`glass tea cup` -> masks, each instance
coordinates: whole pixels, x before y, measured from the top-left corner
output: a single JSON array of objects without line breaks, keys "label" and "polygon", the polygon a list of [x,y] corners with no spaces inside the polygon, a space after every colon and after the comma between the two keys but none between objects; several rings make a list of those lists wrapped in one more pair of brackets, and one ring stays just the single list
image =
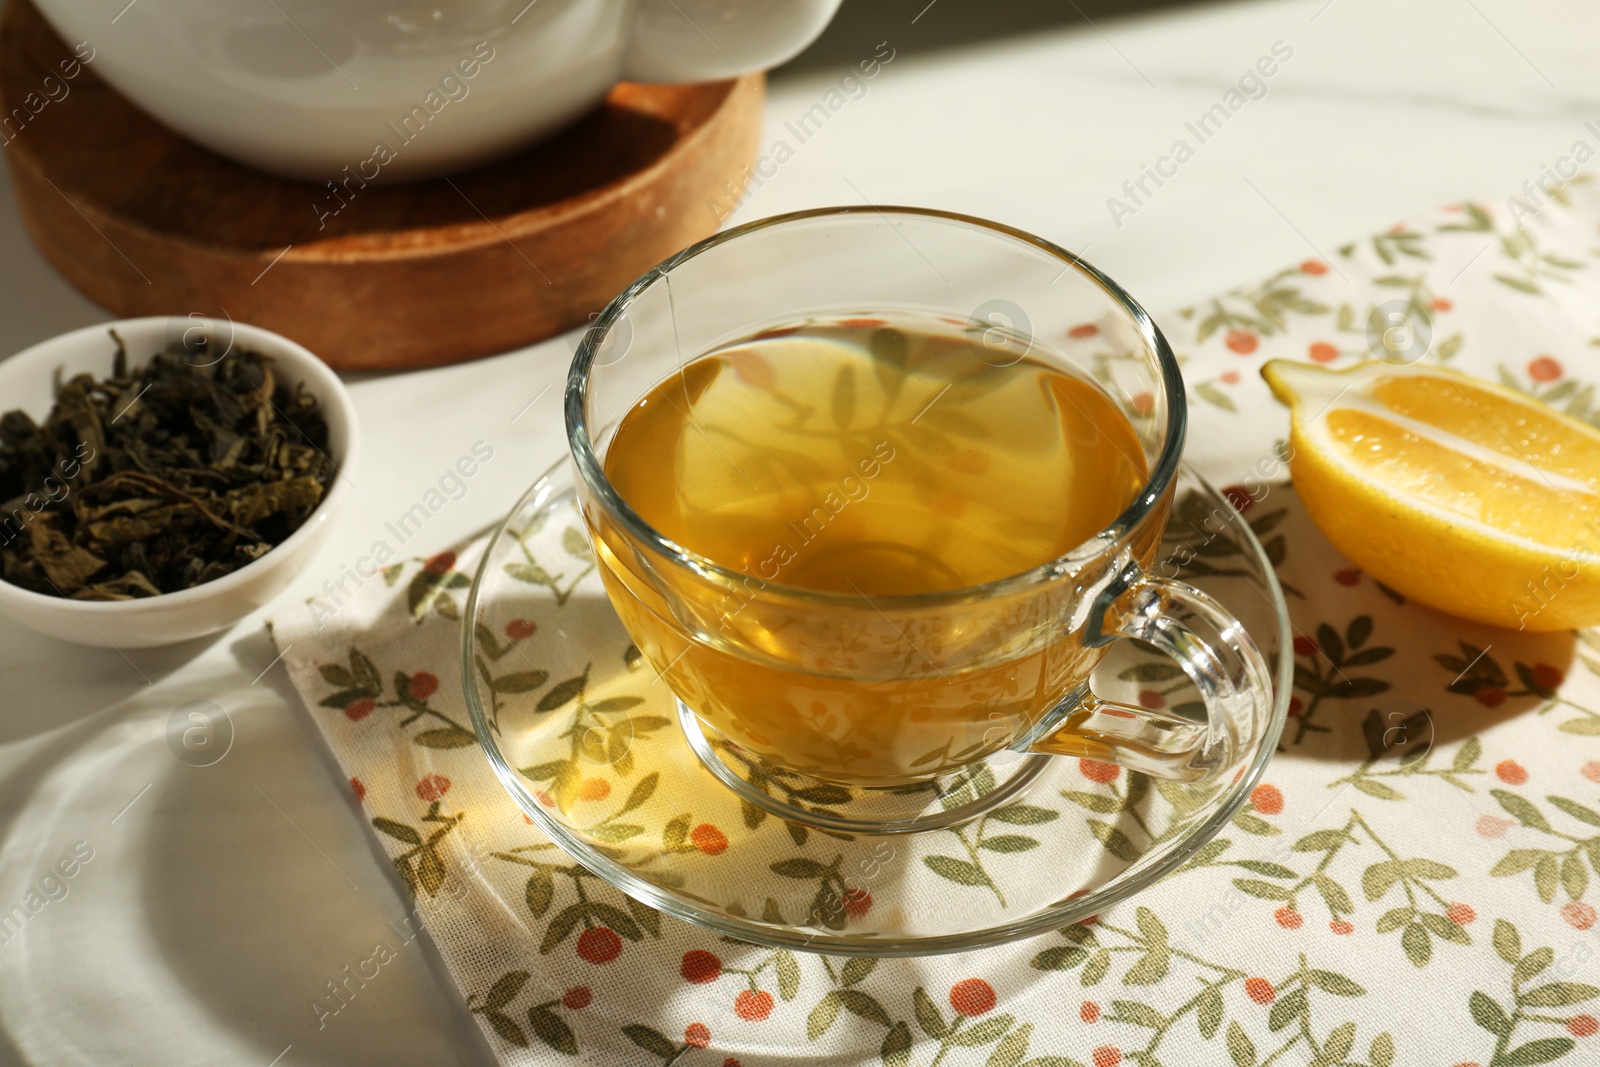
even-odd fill
[{"label": "glass tea cup", "polygon": [[[675,693],[690,746],[714,774],[753,803],[795,821],[820,825],[814,809],[795,800],[811,788],[845,788],[855,795],[914,796],[1006,751],[1083,757],[1174,780],[1199,781],[1228,771],[1271,718],[1272,674],[1243,625],[1209,596],[1152,567],[1172,499],[1186,429],[1184,387],[1169,345],[1143,308],[1115,283],[1076,256],[1037,237],[975,218],[919,209],[862,207],[810,210],[758,221],[702,241],[649,272],[613,301],[583,338],[569,374],[565,404],[578,496],[607,594],[635,645]],[[1150,475],[1112,524],[1060,557],[982,585],[901,596],[867,596],[788,586],[698,555],[650,527],[606,476],[606,465],[620,419],[649,391],[703,352],[787,322],[916,313],[965,324],[975,357],[998,368],[1029,357],[1095,380],[1131,425]],[[1106,646],[1122,636],[1170,655],[1199,691],[1200,703],[1155,710],[1097,697],[1088,681]],[[947,810],[927,816],[868,805],[832,828],[901,833],[960,815]],[[870,478],[881,452],[842,474]],[[987,798],[991,804],[1026,783],[1021,775]]]}]

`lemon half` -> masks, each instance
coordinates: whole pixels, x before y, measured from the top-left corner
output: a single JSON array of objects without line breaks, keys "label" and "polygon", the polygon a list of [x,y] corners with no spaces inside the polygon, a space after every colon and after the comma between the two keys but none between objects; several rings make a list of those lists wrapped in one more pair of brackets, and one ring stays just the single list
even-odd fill
[{"label": "lemon half", "polygon": [[1339,550],[1376,580],[1420,602],[1470,620],[1516,629],[1551,631],[1600,625],[1600,431],[1514,390],[1435,366],[1395,366],[1376,360],[1339,372],[1276,359],[1261,369],[1274,395],[1291,408],[1290,469],[1297,490],[1313,520]]}]

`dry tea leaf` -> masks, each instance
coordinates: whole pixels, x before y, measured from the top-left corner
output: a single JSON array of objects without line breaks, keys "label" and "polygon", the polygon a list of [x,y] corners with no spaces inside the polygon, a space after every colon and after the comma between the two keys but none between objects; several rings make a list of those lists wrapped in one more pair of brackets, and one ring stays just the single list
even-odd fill
[{"label": "dry tea leaf", "polygon": [[88,600],[121,600],[183,590],[220,577],[260,557],[299,528],[321,502],[337,472],[327,453],[328,428],[314,396],[278,382],[270,356],[232,349],[220,359],[177,342],[130,373],[122,341],[111,333],[118,349],[112,375],[102,382],[81,374],[63,383],[43,424],[18,409],[0,416],[0,579],[37,592]]}]

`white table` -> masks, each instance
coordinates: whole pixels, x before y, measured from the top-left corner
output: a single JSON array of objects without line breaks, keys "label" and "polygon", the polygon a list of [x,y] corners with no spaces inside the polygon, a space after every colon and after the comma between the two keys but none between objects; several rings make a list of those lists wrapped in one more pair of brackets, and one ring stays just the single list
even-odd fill
[{"label": "white table", "polygon": [[[1390,223],[1407,212],[1468,196],[1503,201],[1569,149],[1600,111],[1600,17],[1588,0],[1269,0],[1190,10],[938,51],[918,47],[926,26],[908,24],[888,35],[894,60],[802,146],[784,126],[822,98],[845,70],[774,78],[765,143],[787,138],[798,151],[741,207],[736,219],[837,202],[911,203],[975,213],[1029,229],[1086,254],[1158,313]],[[94,857],[0,952],[0,1064],[297,1064],[493,1062],[455,994],[419,938],[320,1030],[310,1003],[381,940],[397,946],[404,905],[350,797],[286,680],[262,627],[263,612],[214,640],[129,656],[62,645],[0,622],[0,911],[20,901],[61,854],[84,840]],[[368,445],[353,496],[325,553],[283,600],[311,595],[479,437],[493,442],[496,457],[426,530],[426,552],[490,523],[563,448],[558,386],[510,421],[542,388],[563,378],[572,343],[563,339],[465,366],[354,382]],[[0,198],[0,353],[106,317],[60,280],[26,241],[9,195]],[[1168,151],[1194,121],[1280,39],[1294,55],[1167,181],[1116,226],[1106,202]],[[193,698],[226,708],[237,733],[227,758],[203,770],[178,762],[164,741],[168,715]],[[971,0],[941,0],[921,21],[971,16]]]}]

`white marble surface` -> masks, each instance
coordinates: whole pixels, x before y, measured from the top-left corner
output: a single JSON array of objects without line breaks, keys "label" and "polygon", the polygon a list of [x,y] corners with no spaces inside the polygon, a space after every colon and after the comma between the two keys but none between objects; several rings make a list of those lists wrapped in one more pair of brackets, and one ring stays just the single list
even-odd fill
[{"label": "white marble surface", "polygon": [[[895,59],[748,199],[735,218],[865,198],[966,211],[1020,225],[1082,252],[1160,312],[1389,223],[1410,211],[1467,197],[1503,200],[1565,151],[1600,114],[1600,13],[1587,0],[1274,0],[1207,6],[930,53],[912,23],[887,34]],[[242,1064],[489,1063],[489,1052],[419,939],[320,1031],[309,1002],[380,939],[395,945],[403,904],[344,786],[283,676],[258,615],[216,640],[128,656],[73,648],[0,623],[0,910],[19,900],[75,842],[86,841],[95,855],[0,953],[0,1064]],[[355,382],[368,450],[334,543],[284,599],[308,595],[480,437],[497,449],[466,495],[426,527],[424,552],[491,522],[563,447],[556,386],[513,416],[565,372],[568,339],[460,367]],[[8,195],[0,195],[0,353],[105,317],[55,275],[28,244]],[[1295,52],[1248,103],[1133,215],[1115,226],[1105,202],[1186,134],[1185,128],[1279,39]],[[209,769],[183,765],[168,750],[163,732],[171,711],[195,698],[225,707],[237,731],[230,754]],[[768,144],[837,82],[844,70],[774,80],[769,107]],[[930,25],[974,0],[938,0],[920,18]]]}]

